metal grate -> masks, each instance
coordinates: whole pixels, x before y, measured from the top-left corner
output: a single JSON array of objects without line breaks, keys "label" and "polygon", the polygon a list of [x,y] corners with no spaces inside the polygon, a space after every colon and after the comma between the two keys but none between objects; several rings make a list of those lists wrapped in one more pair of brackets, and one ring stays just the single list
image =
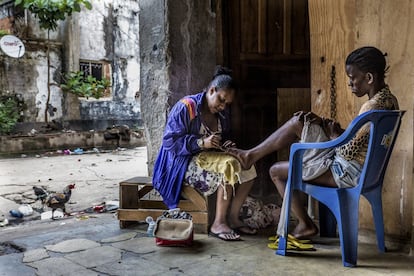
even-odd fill
[{"label": "metal grate", "polygon": [[94,77],[98,80],[102,80],[103,76],[103,64],[101,63],[92,62],[84,61],[80,61],[79,65],[80,67],[80,71],[82,71],[84,73],[84,77],[86,77],[90,75]]}]

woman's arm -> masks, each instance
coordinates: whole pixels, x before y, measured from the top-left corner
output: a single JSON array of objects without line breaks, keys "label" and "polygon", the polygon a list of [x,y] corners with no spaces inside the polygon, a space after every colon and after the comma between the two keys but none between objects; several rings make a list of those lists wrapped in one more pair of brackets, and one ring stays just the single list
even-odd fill
[{"label": "woman's arm", "polygon": [[177,155],[193,155],[201,150],[200,146],[197,144],[197,140],[201,137],[198,133],[192,133],[191,122],[197,118],[192,119],[191,121],[189,112],[187,108],[183,103],[179,101],[175,104],[170,113],[168,117],[167,123],[164,131],[163,142],[162,142],[165,149],[173,152]]}]

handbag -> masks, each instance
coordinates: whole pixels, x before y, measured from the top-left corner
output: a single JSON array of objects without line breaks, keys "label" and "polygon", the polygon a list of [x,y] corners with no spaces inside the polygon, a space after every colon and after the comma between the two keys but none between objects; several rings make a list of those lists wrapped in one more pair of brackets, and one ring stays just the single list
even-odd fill
[{"label": "handbag", "polygon": [[193,221],[191,215],[185,212],[179,212],[179,209],[174,209],[172,210],[166,211],[159,217],[157,219],[154,231],[156,245],[161,246],[188,246],[192,245],[194,233]]}]

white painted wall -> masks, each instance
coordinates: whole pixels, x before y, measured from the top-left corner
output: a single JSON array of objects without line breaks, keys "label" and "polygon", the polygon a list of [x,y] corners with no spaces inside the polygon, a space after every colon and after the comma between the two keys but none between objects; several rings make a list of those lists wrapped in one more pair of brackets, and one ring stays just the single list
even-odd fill
[{"label": "white painted wall", "polygon": [[[83,10],[79,15],[80,29],[80,59],[90,60],[105,61],[112,59],[115,65],[112,69],[114,76],[114,88],[120,90],[124,89],[127,82],[127,87],[123,97],[127,102],[135,101],[135,95],[139,90],[140,82],[139,73],[140,69],[139,60],[139,25],[138,14],[139,10],[138,1],[108,0],[92,0],[93,10]],[[108,33],[108,24],[114,24],[112,33]],[[113,45],[108,45],[109,40],[113,41]],[[111,9],[113,13],[110,15]]]},{"label": "white painted wall", "polygon": [[[79,107],[82,120],[106,120],[118,121],[139,119],[141,110],[140,99],[136,98],[139,93],[140,82],[139,45],[139,0],[92,0],[92,10],[83,9],[76,17],[79,21],[79,40],[69,41],[65,34],[65,22],[61,22],[57,31],[49,33],[49,37],[53,42],[55,46],[51,53],[51,77],[55,76],[56,80],[51,79],[52,83],[59,80],[64,60],[61,49],[57,45],[61,44],[63,49],[72,43],[79,43],[80,59],[102,61],[111,64],[112,88],[112,97],[95,100],[80,100]],[[22,94],[28,108],[24,113],[24,122],[44,122],[44,114],[47,95],[47,64],[45,46],[36,46],[37,40],[44,44],[42,40],[47,38],[47,31],[40,29],[37,19],[29,14],[28,21],[30,38],[36,47],[28,47],[24,56],[17,61],[13,60],[2,69],[9,80],[1,89]],[[58,110],[48,120],[65,120],[63,111],[64,95],[57,86],[51,86],[50,104]],[[22,66],[31,70],[22,70]],[[23,80],[21,75],[26,73]]]}]

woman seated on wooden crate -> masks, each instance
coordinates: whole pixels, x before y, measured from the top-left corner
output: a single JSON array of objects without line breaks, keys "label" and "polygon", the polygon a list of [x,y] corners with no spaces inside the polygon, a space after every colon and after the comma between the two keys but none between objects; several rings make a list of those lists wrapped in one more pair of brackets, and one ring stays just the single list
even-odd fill
[{"label": "woman seated on wooden crate", "polygon": [[177,208],[179,202],[182,185],[190,185],[206,196],[212,195],[217,192],[216,212],[214,221],[210,229],[209,235],[226,241],[240,240],[240,234],[256,234],[255,230],[248,227],[239,219],[240,209],[248,194],[253,184],[253,179],[257,176],[254,166],[247,170],[242,170],[239,162],[233,157],[222,152],[224,148],[235,147],[235,143],[230,138],[230,119],[229,106],[235,97],[236,85],[231,75],[231,71],[226,68],[218,67],[211,81],[206,89],[200,93],[187,96],[177,102],[171,109],[164,132],[162,145],[154,167],[153,180],[153,187],[159,191],[169,209]]}]

